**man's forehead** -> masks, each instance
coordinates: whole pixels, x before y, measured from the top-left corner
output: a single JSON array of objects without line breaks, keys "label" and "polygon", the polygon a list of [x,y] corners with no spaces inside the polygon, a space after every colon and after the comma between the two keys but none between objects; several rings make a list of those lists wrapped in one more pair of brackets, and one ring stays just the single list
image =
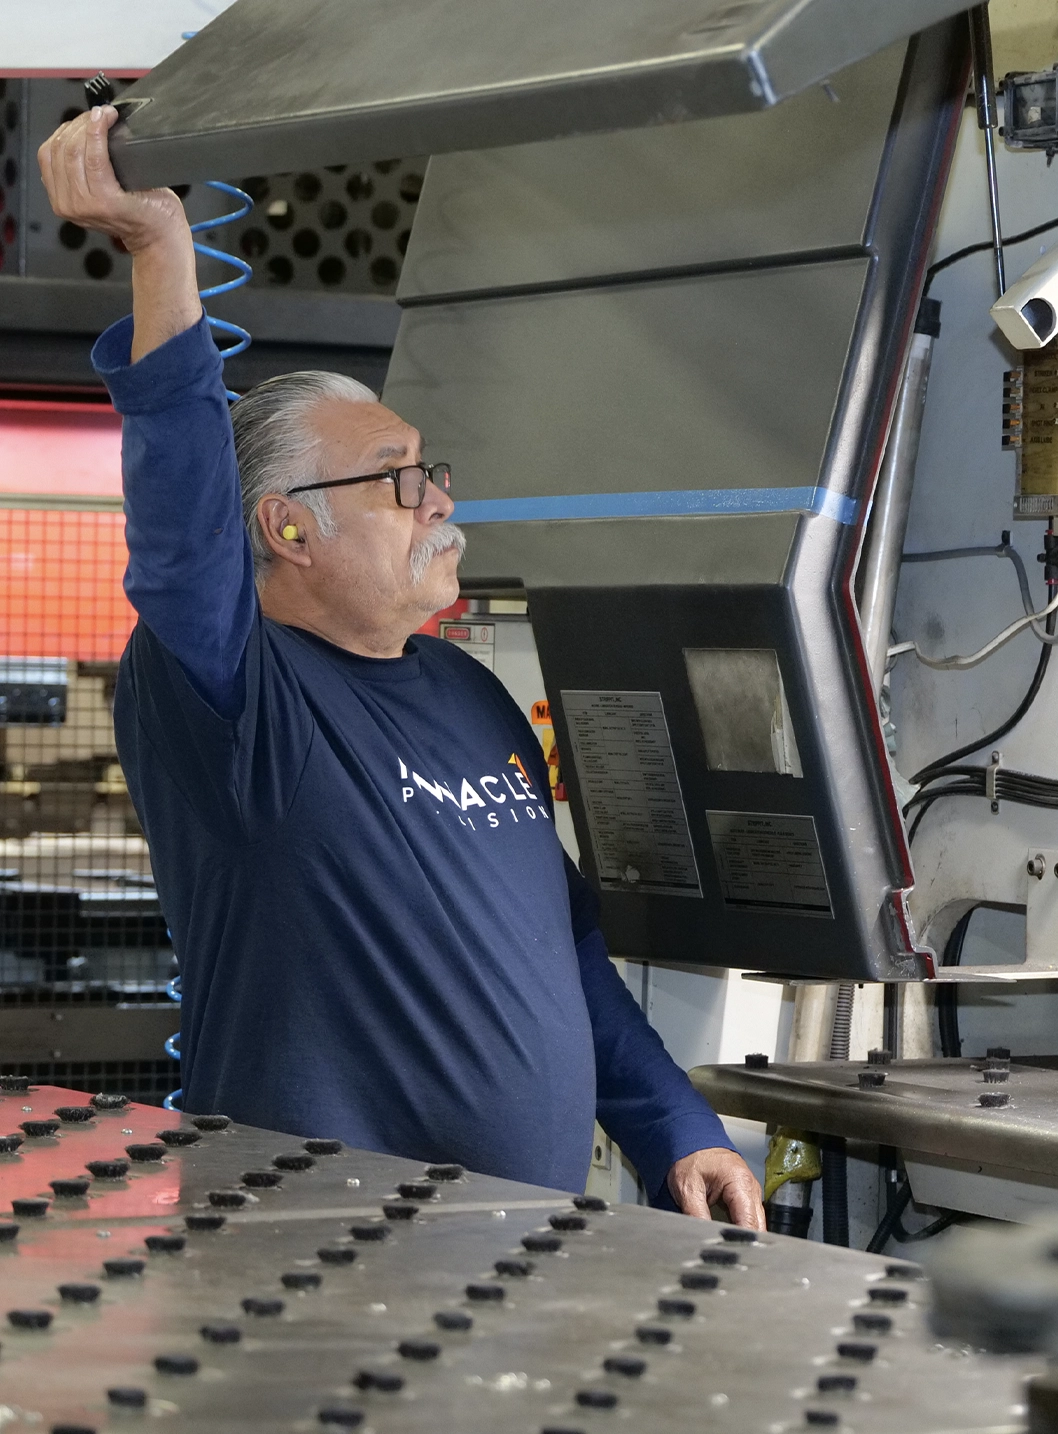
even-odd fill
[{"label": "man's forehead", "polygon": [[417,456],[423,444],[419,432],[382,404],[333,399],[322,407],[318,417],[320,431],[325,440],[342,449],[384,460]]}]

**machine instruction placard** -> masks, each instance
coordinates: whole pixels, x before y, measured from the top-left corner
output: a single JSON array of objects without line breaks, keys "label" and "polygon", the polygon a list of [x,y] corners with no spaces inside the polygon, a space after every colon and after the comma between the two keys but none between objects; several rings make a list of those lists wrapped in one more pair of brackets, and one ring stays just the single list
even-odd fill
[{"label": "machine instruction placard", "polygon": [[813,816],[710,810],[706,813],[725,906],[749,910],[792,911],[829,917],[833,914]]},{"label": "machine instruction placard", "polygon": [[563,691],[561,695],[574,761],[583,796],[600,883],[604,889],[701,897],[699,877],[660,692],[622,691]]}]

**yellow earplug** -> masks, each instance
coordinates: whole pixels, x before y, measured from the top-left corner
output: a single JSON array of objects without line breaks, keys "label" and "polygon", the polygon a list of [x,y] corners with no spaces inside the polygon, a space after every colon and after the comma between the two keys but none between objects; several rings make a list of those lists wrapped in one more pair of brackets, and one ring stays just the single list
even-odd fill
[{"label": "yellow earplug", "polygon": [[298,528],[292,524],[287,524],[282,528],[281,535],[284,540],[295,540],[299,537]]}]

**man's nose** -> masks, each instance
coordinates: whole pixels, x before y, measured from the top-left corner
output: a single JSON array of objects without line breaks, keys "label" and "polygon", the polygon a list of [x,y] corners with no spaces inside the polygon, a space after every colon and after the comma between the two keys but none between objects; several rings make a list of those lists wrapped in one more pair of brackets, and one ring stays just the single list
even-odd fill
[{"label": "man's nose", "polygon": [[427,524],[446,520],[451,517],[455,505],[449,494],[435,485],[431,479],[426,482],[423,501],[417,511],[418,520]]}]

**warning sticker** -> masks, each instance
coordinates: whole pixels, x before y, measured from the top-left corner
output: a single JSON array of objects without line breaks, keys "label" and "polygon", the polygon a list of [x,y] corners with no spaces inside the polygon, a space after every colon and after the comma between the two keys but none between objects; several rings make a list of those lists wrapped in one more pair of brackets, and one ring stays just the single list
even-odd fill
[{"label": "warning sticker", "polygon": [[604,889],[701,897],[700,883],[661,696],[659,692],[563,691],[561,696],[586,811],[599,879]]},{"label": "warning sticker", "polygon": [[452,620],[442,620],[439,625],[439,635],[444,639],[455,644],[490,670],[494,670],[495,648],[495,624]]},{"label": "warning sticker", "polygon": [[814,819],[810,816],[709,810],[706,814],[725,904],[734,908],[780,911],[795,911],[829,917],[833,915]]}]

